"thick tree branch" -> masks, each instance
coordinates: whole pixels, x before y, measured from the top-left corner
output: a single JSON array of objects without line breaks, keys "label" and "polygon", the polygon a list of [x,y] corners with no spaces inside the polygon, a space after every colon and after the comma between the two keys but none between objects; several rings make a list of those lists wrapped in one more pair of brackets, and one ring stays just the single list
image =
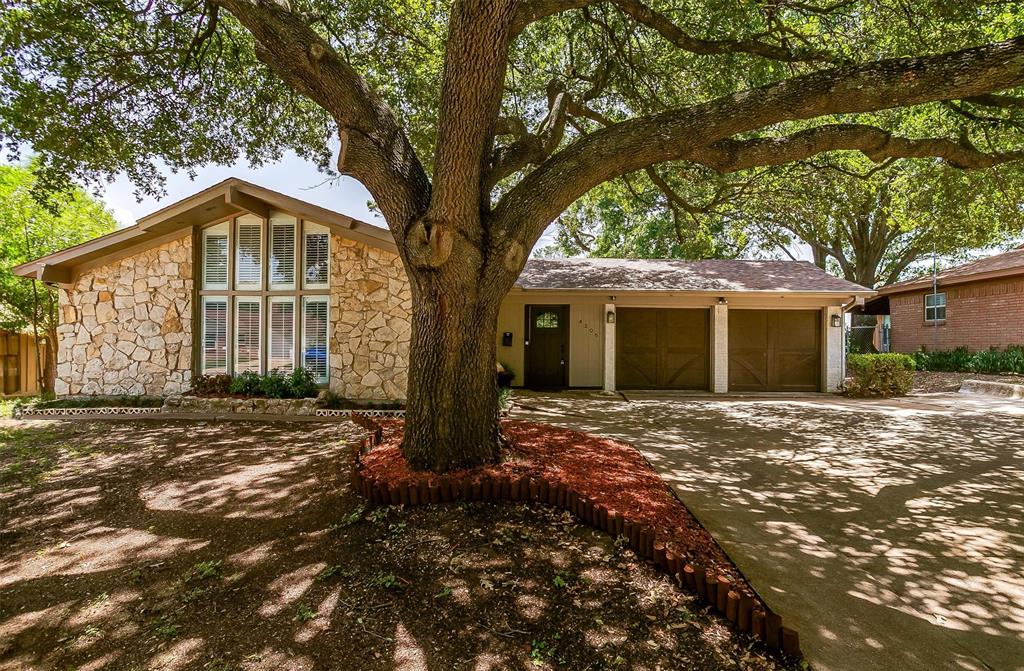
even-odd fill
[{"label": "thick tree branch", "polygon": [[1024,151],[984,153],[964,141],[956,142],[943,138],[912,139],[897,137],[886,131],[869,125],[847,124],[835,124],[817,127],[779,138],[760,138],[748,140],[722,140],[694,153],[690,159],[724,173],[734,172],[755,167],[780,165],[805,159],[828,151],[847,150],[859,151],[877,163],[896,158],[939,158],[958,169],[981,169],[1024,158]]},{"label": "thick tree branch", "polygon": [[836,62],[838,59],[828,53],[817,51],[792,50],[755,39],[725,40],[707,40],[693,37],[682,30],[664,15],[653,10],[638,0],[613,0],[614,4],[639,23],[653,29],[669,42],[680,49],[696,54],[709,55],[736,53],[744,53],[784,62]]},{"label": "thick tree branch", "polygon": [[512,27],[512,35],[517,35],[530,24],[556,14],[585,7],[595,3],[600,0],[526,0],[518,5]]},{"label": "thick tree branch", "polygon": [[493,211],[496,222],[512,237],[529,248],[552,220],[571,203],[598,184],[657,163],[690,158],[705,147],[738,134],[750,132],[785,121],[809,119],[827,115],[863,113],[942,100],[982,95],[1024,85],[1024,37],[931,57],[889,59],[859,66],[846,66],[795,77],[782,82],[728,96],[698,105],[626,121],[591,133],[552,156],[509,191]]},{"label": "thick tree branch", "polygon": [[430,182],[403,130],[389,108],[350,65],[298,15],[288,9],[287,3],[278,3],[271,0],[211,0],[235,16],[254,37],[259,58],[292,88],[317,103],[335,119],[342,134],[344,163],[338,166],[340,173],[351,175],[363,183],[373,196],[398,240],[402,240],[404,224],[424,214],[430,197]]}]

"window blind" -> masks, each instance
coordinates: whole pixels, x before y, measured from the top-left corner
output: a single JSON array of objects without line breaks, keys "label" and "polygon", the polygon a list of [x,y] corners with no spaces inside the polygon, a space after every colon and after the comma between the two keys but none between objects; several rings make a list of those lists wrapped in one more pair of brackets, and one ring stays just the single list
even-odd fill
[{"label": "window blind", "polygon": [[204,255],[203,284],[205,289],[226,289],[228,278],[228,237],[226,232],[221,233],[207,232],[204,236]]},{"label": "window blind", "polygon": [[270,371],[278,370],[289,373],[294,367],[294,330],[295,304],[293,298],[272,298],[269,307],[270,314],[269,319],[269,358],[268,367]]},{"label": "window blind", "polygon": [[329,283],[329,232],[311,224],[306,223],[304,237],[304,280],[306,287],[327,287]]},{"label": "window blind", "polygon": [[235,336],[235,372],[240,373],[248,371],[260,373],[260,304],[259,299],[239,298],[236,303]]},{"label": "window blind", "polygon": [[270,283],[272,289],[280,289],[293,288],[295,280],[295,223],[273,221],[271,227],[270,252]]},{"label": "window blind", "polygon": [[204,374],[222,374],[227,372],[227,299],[222,297],[203,297],[203,319],[202,330],[203,336],[202,359],[202,370]]},{"label": "window blind", "polygon": [[236,246],[236,288],[260,288],[261,282],[262,222],[254,217],[242,217],[238,219]]},{"label": "window blind", "polygon": [[327,359],[328,305],[326,297],[303,297],[303,350],[302,365],[310,372],[319,384],[327,383]]}]

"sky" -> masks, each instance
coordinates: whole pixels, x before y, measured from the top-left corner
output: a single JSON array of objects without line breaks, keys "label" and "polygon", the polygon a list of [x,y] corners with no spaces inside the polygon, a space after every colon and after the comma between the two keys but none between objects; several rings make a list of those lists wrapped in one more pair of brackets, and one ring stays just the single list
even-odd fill
[{"label": "sky", "polygon": [[[184,173],[172,174],[166,170],[166,195],[159,200],[146,196],[140,202],[135,195],[137,188],[124,174],[114,180],[99,195],[123,227],[132,225],[139,218],[230,177],[237,177],[384,228],[386,225],[382,217],[370,210],[367,204],[372,199],[368,191],[356,180],[346,177],[330,180],[313,164],[289,153],[279,162],[254,169],[243,163],[232,166],[206,166],[199,169],[194,180]],[[537,249],[553,243],[555,226],[551,226],[538,242]]]}]

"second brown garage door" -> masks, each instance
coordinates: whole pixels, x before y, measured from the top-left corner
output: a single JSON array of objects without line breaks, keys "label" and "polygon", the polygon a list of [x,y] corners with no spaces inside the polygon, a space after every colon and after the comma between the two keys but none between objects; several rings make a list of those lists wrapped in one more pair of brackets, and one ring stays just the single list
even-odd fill
[{"label": "second brown garage door", "polygon": [[729,310],[728,344],[729,348],[729,389],[736,391],[819,391],[821,368],[821,312],[816,310],[736,310]]},{"label": "second brown garage door", "polygon": [[709,310],[703,309],[618,308],[617,313],[616,340],[616,386],[621,389],[707,389],[709,372]]}]

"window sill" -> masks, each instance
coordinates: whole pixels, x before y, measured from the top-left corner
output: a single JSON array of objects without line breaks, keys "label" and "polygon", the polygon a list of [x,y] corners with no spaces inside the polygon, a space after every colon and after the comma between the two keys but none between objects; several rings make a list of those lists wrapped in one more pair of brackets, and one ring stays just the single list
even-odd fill
[{"label": "window sill", "polygon": [[926,320],[923,325],[927,327],[945,325],[947,320],[943,319],[941,320]]}]

